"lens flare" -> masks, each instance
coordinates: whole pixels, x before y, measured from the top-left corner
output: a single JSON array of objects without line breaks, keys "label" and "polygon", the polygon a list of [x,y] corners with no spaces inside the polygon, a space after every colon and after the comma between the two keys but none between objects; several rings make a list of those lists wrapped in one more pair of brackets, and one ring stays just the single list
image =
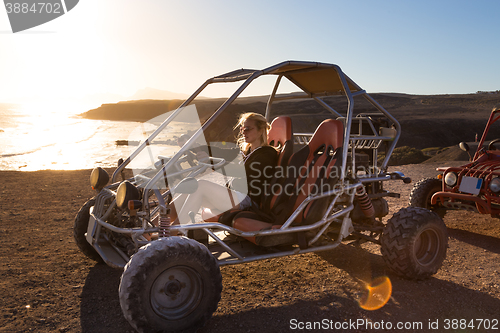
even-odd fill
[{"label": "lens flare", "polygon": [[390,279],[386,276],[376,277],[371,283],[366,284],[364,293],[363,294],[359,301],[359,304],[362,309],[371,311],[380,309],[387,303],[391,296],[392,292],[392,285]]}]

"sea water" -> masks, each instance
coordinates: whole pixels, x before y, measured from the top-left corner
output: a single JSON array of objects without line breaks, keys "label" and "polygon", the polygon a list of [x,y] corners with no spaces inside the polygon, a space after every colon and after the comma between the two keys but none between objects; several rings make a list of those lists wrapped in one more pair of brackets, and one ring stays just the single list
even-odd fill
[{"label": "sea water", "polygon": [[116,145],[116,140],[128,140],[131,133],[142,125],[137,122],[98,120],[84,119],[78,116],[75,110],[42,111],[37,112],[36,107],[26,108],[21,105],[5,104],[0,104],[0,170],[11,170],[30,171],[51,169],[56,170],[66,170],[89,169],[99,166],[104,167],[116,167],[119,158],[126,159],[137,146]]}]

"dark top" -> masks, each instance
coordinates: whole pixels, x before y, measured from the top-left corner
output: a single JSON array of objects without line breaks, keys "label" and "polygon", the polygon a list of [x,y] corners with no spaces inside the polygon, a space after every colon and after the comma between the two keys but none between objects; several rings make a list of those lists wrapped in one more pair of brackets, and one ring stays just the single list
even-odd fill
[{"label": "dark top", "polygon": [[[243,178],[236,178],[231,182],[230,187],[235,190],[244,193],[247,191],[248,196],[258,205],[260,205],[265,187],[269,185],[274,175],[275,169],[278,159],[278,152],[272,146],[261,146],[249,153],[243,154],[243,158],[246,176],[246,185]],[[226,149],[214,147],[211,147],[212,156],[220,157],[230,161],[236,159],[237,154],[242,152],[238,147]]]}]

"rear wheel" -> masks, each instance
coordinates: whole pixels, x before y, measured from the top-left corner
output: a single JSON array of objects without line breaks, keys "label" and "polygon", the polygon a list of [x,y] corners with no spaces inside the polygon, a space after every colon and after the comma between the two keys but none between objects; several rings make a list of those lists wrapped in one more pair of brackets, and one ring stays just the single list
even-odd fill
[{"label": "rear wheel", "polygon": [[87,231],[89,219],[90,219],[90,209],[95,203],[95,199],[91,199],[85,203],[76,215],[73,228],[73,235],[76,243],[80,250],[84,254],[89,258],[97,262],[103,262],[103,260],[99,254],[96,251],[88,242],[85,235]]},{"label": "rear wheel", "polygon": [[125,317],[138,332],[149,332],[166,331],[170,332],[187,331],[194,331],[203,326],[217,308],[218,303],[221,297],[222,285],[222,278],[217,261],[206,247],[195,241],[184,237],[173,236],[155,241],[143,247],[134,255],[125,267],[121,280],[119,291],[120,303]]},{"label": "rear wheel", "polygon": [[381,237],[381,251],[384,259],[390,268],[399,275],[412,279],[420,279],[427,278],[436,273],[442,265],[445,258],[448,244],[448,237],[446,227],[442,219],[435,213],[425,209],[416,207],[402,208],[389,219]]}]

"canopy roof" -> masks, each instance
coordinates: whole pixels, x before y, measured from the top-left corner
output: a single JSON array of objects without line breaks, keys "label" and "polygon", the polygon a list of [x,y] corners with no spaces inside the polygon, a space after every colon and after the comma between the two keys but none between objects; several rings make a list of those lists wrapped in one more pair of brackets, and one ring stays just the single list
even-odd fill
[{"label": "canopy roof", "polygon": [[348,86],[351,94],[363,90],[347,76],[342,72],[339,66],[332,64],[314,62],[292,61],[286,61],[262,70],[242,69],[230,72],[213,78],[212,82],[233,82],[247,79],[253,75],[280,75],[285,77],[311,96],[317,96],[336,95],[344,93],[344,86],[342,83],[343,79]]}]

